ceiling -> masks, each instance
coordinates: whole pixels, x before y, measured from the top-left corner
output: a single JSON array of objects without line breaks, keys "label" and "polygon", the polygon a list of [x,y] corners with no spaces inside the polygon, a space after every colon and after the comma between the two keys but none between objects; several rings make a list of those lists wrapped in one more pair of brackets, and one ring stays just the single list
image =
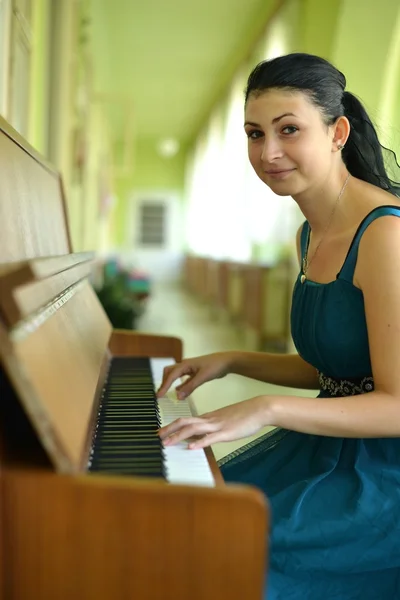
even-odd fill
[{"label": "ceiling", "polygon": [[90,4],[90,24],[93,52],[94,91],[103,98],[104,106],[115,140],[124,138],[127,125],[127,106],[134,119],[133,127],[135,135],[141,139],[155,140],[172,136],[184,144],[192,140],[207,117],[213,105],[226,88],[238,67],[249,54],[254,44],[265,29],[265,25],[276,4],[276,0],[92,0]]}]

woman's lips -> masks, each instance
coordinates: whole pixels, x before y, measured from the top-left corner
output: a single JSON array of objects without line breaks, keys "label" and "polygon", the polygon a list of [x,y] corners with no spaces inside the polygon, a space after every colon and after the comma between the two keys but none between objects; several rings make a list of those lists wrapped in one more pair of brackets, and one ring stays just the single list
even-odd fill
[{"label": "woman's lips", "polygon": [[283,169],[279,170],[267,170],[266,173],[269,177],[276,179],[283,179],[290,175],[295,169]]}]

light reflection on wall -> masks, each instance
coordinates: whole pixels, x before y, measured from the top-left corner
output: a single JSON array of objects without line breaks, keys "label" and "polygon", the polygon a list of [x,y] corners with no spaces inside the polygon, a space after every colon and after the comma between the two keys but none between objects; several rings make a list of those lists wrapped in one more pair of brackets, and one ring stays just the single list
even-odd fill
[{"label": "light reflection on wall", "polygon": [[[251,260],[253,244],[269,245],[273,247],[286,244],[294,237],[294,207],[292,198],[276,196],[254,173],[247,156],[247,141],[243,130],[244,112],[244,90],[248,73],[244,71],[238,73],[232,85],[227,99],[226,118],[222,118],[223,106],[216,110],[202,136],[198,139],[187,174],[186,196],[187,200],[187,214],[186,225],[188,249],[196,254],[245,261]],[[274,58],[287,52],[289,47],[288,37],[290,33],[285,30],[285,21],[277,18],[270,26],[264,47],[261,51],[261,60]]]}]

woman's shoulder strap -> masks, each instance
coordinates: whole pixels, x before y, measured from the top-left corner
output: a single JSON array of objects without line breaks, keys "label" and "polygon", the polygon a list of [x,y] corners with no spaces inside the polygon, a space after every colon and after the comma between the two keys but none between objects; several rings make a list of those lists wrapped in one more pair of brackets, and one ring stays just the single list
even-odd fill
[{"label": "woman's shoulder strap", "polygon": [[309,239],[310,227],[308,221],[304,221],[301,231],[300,241],[301,257],[302,262],[304,258],[305,257],[308,245]]},{"label": "woman's shoulder strap", "polygon": [[383,216],[393,215],[400,217],[400,206],[392,205],[383,205],[375,208],[366,216],[360,224],[354,236],[347,255],[343,266],[338,276],[338,278],[344,279],[352,283],[353,281],[354,272],[357,260],[359,244],[363,234],[370,224],[377,219]]}]

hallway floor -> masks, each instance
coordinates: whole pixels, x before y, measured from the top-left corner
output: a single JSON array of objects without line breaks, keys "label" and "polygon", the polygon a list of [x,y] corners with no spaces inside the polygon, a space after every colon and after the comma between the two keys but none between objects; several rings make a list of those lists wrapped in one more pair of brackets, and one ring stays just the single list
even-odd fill
[{"label": "hallway floor", "polygon": [[[184,353],[185,357],[195,356],[225,350],[247,350],[239,333],[233,326],[212,315],[210,308],[191,296],[178,286],[168,286],[160,285],[154,289],[145,312],[138,324],[138,329],[143,332],[177,336],[183,340]],[[203,413],[262,394],[284,394],[311,395],[308,391],[274,386],[236,375],[228,375],[226,378],[210,382],[197,389],[192,395],[199,413]],[[232,442],[213,445],[213,449],[217,460],[253,438],[246,438]],[[271,428],[266,427],[259,435]]]}]

